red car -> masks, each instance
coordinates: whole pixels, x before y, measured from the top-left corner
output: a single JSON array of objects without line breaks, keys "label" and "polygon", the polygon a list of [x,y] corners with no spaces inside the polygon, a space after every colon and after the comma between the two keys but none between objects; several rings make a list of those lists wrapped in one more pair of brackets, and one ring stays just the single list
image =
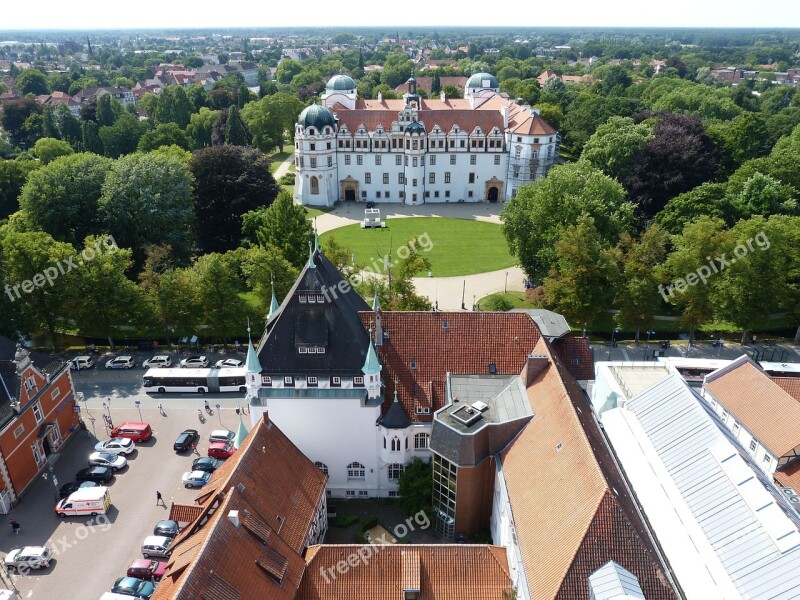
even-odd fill
[{"label": "red car", "polygon": [[152,581],[160,581],[166,571],[167,563],[149,559],[135,559],[130,565],[127,570],[127,576]]},{"label": "red car", "polygon": [[220,459],[225,459],[231,456],[235,451],[233,444],[229,442],[215,442],[209,445],[208,456]]}]

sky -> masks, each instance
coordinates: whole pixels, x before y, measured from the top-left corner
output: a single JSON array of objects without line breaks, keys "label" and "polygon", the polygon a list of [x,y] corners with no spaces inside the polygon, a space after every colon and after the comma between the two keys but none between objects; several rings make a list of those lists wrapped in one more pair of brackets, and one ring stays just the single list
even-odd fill
[{"label": "sky", "polygon": [[[144,0],[121,2],[93,0],[71,3],[60,0],[4,0],[0,16],[0,30],[188,28],[265,27],[308,26],[343,27],[378,26],[402,27],[425,26],[508,26],[544,27],[548,26],[637,27],[733,27],[742,28],[765,27],[800,28],[800,0],[724,0],[671,0],[667,2],[650,2],[639,0],[572,0],[568,2],[506,2],[500,5],[472,0],[434,0],[418,3],[385,2],[358,0],[343,2],[305,0],[301,2],[241,0],[229,5],[203,0],[186,1]],[[503,7],[494,11],[493,6]]]}]

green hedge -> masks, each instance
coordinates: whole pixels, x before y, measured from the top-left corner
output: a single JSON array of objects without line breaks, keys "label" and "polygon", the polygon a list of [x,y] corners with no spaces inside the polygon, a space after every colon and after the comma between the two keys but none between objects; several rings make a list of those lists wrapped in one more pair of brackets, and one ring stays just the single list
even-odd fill
[{"label": "green hedge", "polygon": [[379,523],[377,517],[372,516],[368,516],[362,524],[357,528],[355,535],[355,542],[359,544],[363,544],[367,543],[364,535],[366,531],[374,527]]},{"label": "green hedge", "polygon": [[347,527],[359,521],[359,517],[357,515],[349,514],[342,514],[344,515],[339,515],[329,520],[329,524],[333,527]]}]

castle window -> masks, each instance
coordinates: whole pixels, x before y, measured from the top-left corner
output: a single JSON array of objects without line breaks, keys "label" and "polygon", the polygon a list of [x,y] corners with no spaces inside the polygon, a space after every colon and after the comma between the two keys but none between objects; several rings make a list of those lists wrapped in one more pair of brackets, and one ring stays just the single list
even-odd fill
[{"label": "castle window", "polygon": [[353,384],[356,386],[363,386],[364,384],[364,380],[363,376],[357,376],[353,378]]},{"label": "castle window", "polygon": [[304,158],[302,157],[300,157],[300,165],[299,163],[300,168],[303,168],[304,164]]},{"label": "castle window", "polygon": [[331,386],[337,387],[341,385],[341,377],[337,376],[332,376],[331,379]]},{"label": "castle window", "polygon": [[331,150],[331,142],[327,142],[327,150]]},{"label": "castle window", "polygon": [[405,182],[405,178],[404,173],[400,172],[402,173],[398,173],[398,184],[403,185]]},{"label": "castle window", "polygon": [[405,165],[407,168],[409,164],[408,160],[408,156],[406,156],[405,159]]},{"label": "castle window", "polygon": [[413,167],[417,167],[418,165],[418,159],[417,157],[413,157],[412,162]]},{"label": "castle window", "polygon": [[539,144],[540,142],[539,138],[534,138],[534,142],[535,144]]},{"label": "castle window", "polygon": [[380,166],[382,164],[381,159],[382,159],[381,155],[376,155],[375,158],[375,164],[376,166]]},{"label": "castle window", "polygon": [[389,173],[383,173],[383,183],[385,184],[389,184]]},{"label": "castle window", "polygon": [[429,444],[429,434],[425,433],[416,433],[415,436],[415,450],[427,449]]},{"label": "castle window", "polygon": [[435,184],[435,174],[436,173],[433,172],[429,173],[429,184]]},{"label": "castle window", "polygon": [[396,436],[392,438],[391,445],[391,451],[394,452],[398,452],[401,450],[401,446],[399,438]]},{"label": "castle window", "polygon": [[329,156],[327,158],[327,165],[328,167],[332,167],[332,158],[333,157]]},{"label": "castle window", "polygon": [[469,190],[471,191],[468,191],[468,197],[471,198],[473,197],[473,191]]},{"label": "castle window", "polygon": [[494,164],[496,165],[500,165],[501,161],[501,156],[498,154],[497,153],[494,157]]},{"label": "castle window", "polygon": [[398,166],[402,165],[402,156],[398,154],[395,158],[396,158],[396,165]]},{"label": "castle window", "polygon": [[366,174],[365,172],[365,184],[370,184],[371,182],[371,173],[367,172]]},{"label": "castle window", "polygon": [[365,479],[365,469],[364,465],[358,462],[351,462],[347,467],[347,479]]},{"label": "castle window", "polygon": [[415,177],[412,181],[412,186],[416,187],[418,185],[418,181]]},{"label": "castle window", "polygon": [[367,193],[366,191],[362,191],[361,193],[361,197],[362,199],[366,199],[367,195]]},{"label": "castle window", "polygon": [[356,156],[357,160],[357,165],[363,165],[363,155],[360,155],[360,154]]},{"label": "castle window", "polygon": [[476,159],[477,159],[476,155],[472,154],[471,156],[470,154],[470,165],[475,165],[476,163]]},{"label": "castle window", "polygon": [[445,179],[444,183],[447,184],[451,183],[451,173],[449,172],[445,172]]},{"label": "castle window", "polygon": [[294,378],[291,376],[285,376],[284,379],[284,385],[294,387]]},{"label": "castle window", "polygon": [[318,385],[318,377],[314,376],[309,376],[307,379],[307,385],[310,387],[317,387]]},{"label": "castle window", "polygon": [[447,190],[445,192],[445,198],[450,198],[450,192],[451,191]]},{"label": "castle window", "polygon": [[414,150],[418,150],[418,140],[413,140],[412,145],[412,149]]},{"label": "castle window", "polygon": [[450,163],[451,165],[455,165],[456,163],[456,155],[452,154],[451,156],[450,154]]},{"label": "castle window", "polygon": [[436,164],[436,156],[434,155],[435,156],[430,156],[429,161],[431,166],[435,166]]},{"label": "castle window", "polygon": [[461,139],[463,140],[460,140],[460,146],[461,148],[465,148],[465,140]]},{"label": "castle window", "polygon": [[439,191],[435,191],[434,194],[434,196],[435,198],[439,198]]},{"label": "castle window", "polygon": [[394,481],[399,480],[400,475],[404,470],[404,465],[397,463],[393,463],[388,466],[388,476],[389,480]]},{"label": "castle window", "polygon": [[328,475],[328,469],[327,465],[321,462],[318,461],[314,463],[316,467],[325,474]]},{"label": "castle window", "polygon": [[345,165],[350,165],[351,163],[351,156],[349,155],[345,155]]},{"label": "castle window", "polygon": [[311,190],[311,194],[314,195],[318,195],[319,193],[319,182],[317,178],[318,177],[312,176],[310,182]]},{"label": "castle window", "polygon": [[468,180],[470,184],[475,183],[475,173],[473,172],[471,173],[469,173],[469,177]]},{"label": "castle window", "polygon": [[317,161],[316,157],[312,157],[311,156],[310,163],[311,168],[316,168],[317,166]]},{"label": "castle window", "polygon": [[311,151],[315,151],[315,144],[313,143],[311,143],[309,148]]},{"label": "castle window", "polygon": [[376,196],[379,200],[381,197],[381,191],[377,191],[376,194]]}]

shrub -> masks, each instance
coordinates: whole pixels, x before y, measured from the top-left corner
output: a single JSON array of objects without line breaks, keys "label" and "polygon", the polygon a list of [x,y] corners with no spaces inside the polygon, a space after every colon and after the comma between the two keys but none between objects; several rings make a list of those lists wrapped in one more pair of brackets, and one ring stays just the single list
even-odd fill
[{"label": "shrub", "polygon": [[359,521],[359,517],[357,515],[347,514],[339,515],[329,520],[329,524],[333,527],[347,527]]},{"label": "shrub", "polygon": [[278,183],[281,185],[293,185],[295,182],[295,173],[287,173],[279,178]]},{"label": "shrub", "polygon": [[372,516],[368,516],[361,525],[357,528],[355,535],[355,542],[359,544],[366,544],[365,532],[370,529],[374,527],[379,523],[377,517]]}]

